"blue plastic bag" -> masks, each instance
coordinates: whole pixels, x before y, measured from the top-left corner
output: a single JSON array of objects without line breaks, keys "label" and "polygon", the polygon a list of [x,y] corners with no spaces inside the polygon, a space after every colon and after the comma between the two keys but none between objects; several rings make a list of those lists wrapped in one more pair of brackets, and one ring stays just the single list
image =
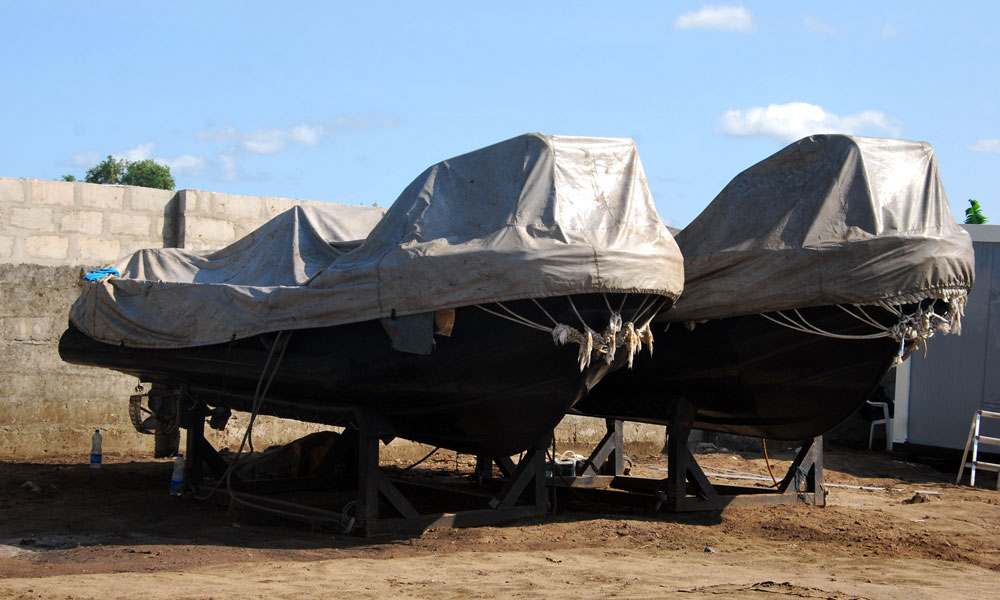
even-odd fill
[{"label": "blue plastic bag", "polygon": [[88,281],[95,282],[99,281],[110,275],[120,277],[120,273],[113,267],[104,268],[93,270],[84,275],[83,278]]}]

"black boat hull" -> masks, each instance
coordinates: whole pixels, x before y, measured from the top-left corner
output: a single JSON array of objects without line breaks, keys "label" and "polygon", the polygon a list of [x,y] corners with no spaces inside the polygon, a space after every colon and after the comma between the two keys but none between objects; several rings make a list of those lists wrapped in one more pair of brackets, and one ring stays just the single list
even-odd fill
[{"label": "black boat hull", "polygon": [[[577,363],[577,345],[556,346],[550,334],[494,316],[475,307],[457,308],[451,337],[435,336],[434,351],[425,356],[392,350],[388,336],[379,321],[293,331],[259,413],[336,426],[353,424],[350,415],[362,409],[386,425],[386,434],[468,453],[510,456],[544,441],[565,413],[611,369],[599,359],[581,373]],[[176,388],[184,385],[191,395],[211,406],[224,405],[236,410],[249,411],[276,334],[266,334],[225,344],[179,349],[140,349],[120,347],[91,340],[71,325],[60,341],[60,354],[66,362],[115,369],[146,381]],[[573,296],[578,311],[594,329],[601,330],[608,320],[607,304],[600,295]],[[573,324],[578,321],[565,297],[543,300],[546,308],[558,321]],[[505,303],[516,312],[542,324],[549,320],[530,300]],[[639,297],[632,297],[622,314],[629,318],[628,306],[638,306]]]},{"label": "black boat hull", "polygon": [[[803,440],[825,433],[848,418],[864,403],[891,367],[901,347],[891,338],[863,339],[839,339],[791,330],[757,314],[704,322],[689,330],[681,323],[673,323],[667,332],[662,332],[663,323],[654,327],[656,342],[654,357],[638,357],[632,371],[611,373],[593,392],[574,406],[574,413],[667,425],[674,403],[684,398],[697,410],[694,428],[787,441]],[[799,311],[811,323],[828,332],[850,335],[872,334],[875,330],[836,307],[816,307]],[[879,320],[889,324],[893,321],[883,312]]]}]

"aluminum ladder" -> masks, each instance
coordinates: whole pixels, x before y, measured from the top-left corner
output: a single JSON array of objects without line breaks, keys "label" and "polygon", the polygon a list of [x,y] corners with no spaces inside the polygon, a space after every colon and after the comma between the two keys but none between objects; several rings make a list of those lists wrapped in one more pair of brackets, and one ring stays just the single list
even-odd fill
[{"label": "aluminum ladder", "polygon": [[[956,480],[956,484],[960,483],[965,468],[970,467],[970,486],[975,487],[976,472],[978,468],[998,473],[997,489],[1000,489],[1000,464],[987,462],[978,460],[978,452],[980,443],[990,445],[1000,446],[1000,438],[981,435],[980,431],[981,421],[984,418],[1000,419],[1000,412],[993,412],[982,410],[977,410],[973,418],[968,439],[962,458],[962,462]],[[966,461],[971,446],[972,448],[971,461]]]}]

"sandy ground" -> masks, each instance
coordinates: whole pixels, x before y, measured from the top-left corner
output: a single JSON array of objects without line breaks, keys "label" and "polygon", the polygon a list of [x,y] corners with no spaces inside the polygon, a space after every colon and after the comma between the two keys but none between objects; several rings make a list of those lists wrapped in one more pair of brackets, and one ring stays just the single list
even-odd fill
[{"label": "sandy ground", "polygon": [[[986,475],[979,489],[950,485],[953,476],[892,454],[837,450],[827,452],[826,483],[883,488],[870,490],[831,486],[826,509],[800,505],[729,508],[720,513],[653,516],[598,506],[494,527],[434,529],[415,535],[362,539],[254,514],[234,514],[220,506],[172,497],[167,492],[172,463],[115,457],[99,471],[80,464],[0,463],[0,598],[328,598],[332,597],[509,598],[902,598],[1000,598],[1000,492],[993,490],[993,475]],[[698,455],[707,471],[767,474],[762,455],[721,452]],[[664,477],[665,456],[637,460],[635,475]],[[455,469],[454,453],[429,464],[436,469]],[[788,464],[790,453],[772,460],[779,468]]]}]

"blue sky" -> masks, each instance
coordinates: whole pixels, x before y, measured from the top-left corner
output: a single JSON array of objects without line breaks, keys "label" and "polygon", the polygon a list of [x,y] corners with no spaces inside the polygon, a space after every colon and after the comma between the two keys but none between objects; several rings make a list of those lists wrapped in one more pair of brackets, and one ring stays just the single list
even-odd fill
[{"label": "blue sky", "polygon": [[82,174],[108,154],[169,163],[180,188],[387,206],[427,165],[529,131],[571,135],[632,137],[636,140],[660,214],[675,227],[688,224],[735,174],[803,135],[824,131],[924,140],[935,146],[943,181],[957,216],[973,197],[1000,224],[1000,36],[1000,3],[880,2],[748,2],[740,4],[685,2],[371,2],[361,3],[153,2],[0,2],[6,25],[0,40],[3,92],[0,96],[0,176],[51,179]]}]

